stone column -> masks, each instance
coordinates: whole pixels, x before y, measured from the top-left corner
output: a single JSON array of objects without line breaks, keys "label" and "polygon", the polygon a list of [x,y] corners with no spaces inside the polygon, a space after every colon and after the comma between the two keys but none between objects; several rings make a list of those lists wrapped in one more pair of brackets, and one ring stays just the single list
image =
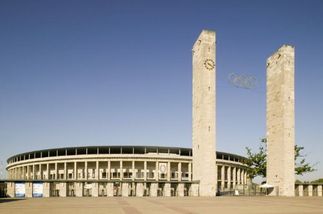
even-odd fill
[{"label": "stone column", "polygon": [[241,178],[240,171],[241,171],[240,168],[238,168],[237,173],[237,185],[240,185],[241,184],[240,179]]},{"label": "stone column", "polygon": [[246,186],[248,184],[247,171],[245,168],[244,173],[244,179]]},{"label": "stone column", "polygon": [[21,176],[21,168],[19,166],[17,169],[18,175],[18,179],[21,179],[20,174]]},{"label": "stone column", "polygon": [[308,185],[308,196],[313,196],[313,185]]},{"label": "stone column", "polygon": [[170,197],[171,195],[171,187],[170,183],[165,183],[164,188],[164,196],[166,197]]},{"label": "stone column", "polygon": [[192,83],[192,150],[194,154],[192,158],[193,162],[193,180],[199,180],[199,190],[201,196],[214,196],[217,188],[217,176],[216,157],[215,153],[216,149],[216,84],[215,80],[216,78],[216,56],[216,36],[214,31],[203,30],[194,44],[192,50],[192,64],[193,70],[192,75],[193,79]]},{"label": "stone column", "polygon": [[128,197],[129,195],[129,183],[122,183],[122,197]]},{"label": "stone column", "polygon": [[136,186],[136,197],[143,197],[144,191],[144,187],[143,183],[137,183]]},{"label": "stone column", "polygon": [[236,184],[236,175],[237,177],[236,171],[236,167],[233,167],[233,173],[232,171],[233,175],[233,187],[235,190]]},{"label": "stone column", "polygon": [[323,197],[322,196],[322,185],[318,185],[317,188],[317,196]]},{"label": "stone column", "polygon": [[68,178],[67,165],[66,160],[64,163],[64,173],[63,177],[66,181]]},{"label": "stone column", "polygon": [[182,179],[182,165],[180,161],[178,164],[178,181],[181,181]]},{"label": "stone column", "polygon": [[22,171],[23,176],[22,179],[25,180],[26,178],[25,166],[23,166]]},{"label": "stone column", "polygon": [[19,167],[16,167],[16,179],[19,179]]},{"label": "stone column", "polygon": [[85,174],[85,180],[89,179],[88,178],[88,163],[89,162],[85,161],[85,168],[84,166]]},{"label": "stone column", "polygon": [[180,197],[184,197],[184,184],[183,183],[179,183],[177,186],[177,195]]},{"label": "stone column", "polygon": [[299,195],[300,197],[304,195],[303,185],[299,185],[298,187]]},{"label": "stone column", "polygon": [[227,188],[230,189],[231,189],[231,168],[232,167],[228,166],[227,171]]},{"label": "stone column", "polygon": [[266,175],[268,184],[274,185],[274,191],[270,194],[274,196],[279,189],[279,196],[295,196],[295,162],[294,158],[295,134],[295,87],[294,83],[295,69],[295,48],[289,45],[284,45],[267,59],[266,68],[266,120],[267,134],[266,138],[267,154],[267,170]]},{"label": "stone column", "polygon": [[221,190],[224,190],[225,184],[225,167],[226,166],[222,165],[221,170]]},{"label": "stone column", "polygon": [[155,180],[158,181],[159,179],[159,172],[158,165],[158,161],[156,161],[155,172]]},{"label": "stone column", "polygon": [[121,159],[120,164],[120,178],[122,181],[123,177],[123,162]]},{"label": "stone column", "polygon": [[92,183],[92,197],[98,197],[98,188],[99,190],[98,183],[96,182],[94,183]]},{"label": "stone column", "polygon": [[199,185],[197,184],[191,184],[190,191],[190,196],[196,197],[199,196]]},{"label": "stone column", "polygon": [[144,161],[144,181],[147,181],[147,161]]},{"label": "stone column", "polygon": [[74,176],[73,179],[77,180],[77,163],[75,160],[74,165],[74,173],[73,171]]},{"label": "stone column", "polygon": [[46,175],[42,178],[48,180],[49,178],[49,165],[47,162],[46,167],[46,171],[44,172],[45,174]]},{"label": "stone column", "polygon": [[75,185],[75,196],[78,197],[82,197],[83,195],[83,183],[80,182],[76,182]]},{"label": "stone column", "polygon": [[[107,171],[108,175],[107,177],[109,181],[110,179],[111,181],[111,161],[106,162],[109,164],[107,165],[108,167]],[[113,187],[113,184],[112,185]],[[112,196],[113,196],[113,195],[112,194]]]},{"label": "stone column", "polygon": [[192,164],[191,161],[188,165],[188,169],[189,179],[187,180],[192,181],[192,168],[191,170],[192,166]]},{"label": "stone column", "polygon": [[45,182],[44,184],[43,182],[43,197],[50,197],[50,183],[49,182]]},{"label": "stone column", "polygon": [[99,173],[99,161],[96,161],[96,170],[95,175],[97,180],[101,179],[100,178]]},{"label": "stone column", "polygon": [[31,179],[30,178],[30,165],[27,165],[27,180]]},{"label": "stone column", "polygon": [[113,192],[114,194],[114,184],[112,183],[107,183],[107,197],[112,197],[114,196]]},{"label": "stone column", "polygon": [[58,171],[57,162],[55,162],[55,176],[54,174],[55,178],[53,179],[58,179]]},{"label": "stone column", "polygon": [[25,185],[25,197],[27,198],[31,198],[32,196],[32,182],[26,182]]},{"label": "stone column", "polygon": [[66,197],[67,193],[67,187],[65,186],[67,186],[66,182],[63,182],[59,184],[59,197]]},{"label": "stone column", "polygon": [[171,175],[171,170],[170,166],[171,162],[169,161],[167,164],[167,181],[170,181]]},{"label": "stone column", "polygon": [[7,185],[7,195],[12,198],[16,197],[15,196],[15,183],[13,182],[8,182]]},{"label": "stone column", "polygon": [[[32,166],[32,179],[35,180],[35,165],[34,164],[30,166]],[[15,178],[17,179],[17,168],[16,170],[16,174]]]},{"label": "stone column", "polygon": [[158,183],[151,183],[150,188],[150,197],[157,197],[157,195]]},{"label": "stone column", "polygon": [[136,176],[135,171],[135,161],[132,161],[132,170],[131,168],[132,174],[132,181],[134,181]]},{"label": "stone column", "polygon": [[43,177],[42,168],[42,164],[39,164],[39,170],[40,178],[42,181]]}]

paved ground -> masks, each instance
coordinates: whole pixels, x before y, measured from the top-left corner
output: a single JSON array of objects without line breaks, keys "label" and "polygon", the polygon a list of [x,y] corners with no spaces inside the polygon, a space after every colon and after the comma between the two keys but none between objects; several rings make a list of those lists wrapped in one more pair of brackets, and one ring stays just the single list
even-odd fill
[{"label": "paved ground", "polygon": [[206,214],[210,213],[237,214],[268,214],[273,213],[296,214],[323,214],[323,197],[300,197],[290,198],[268,197],[228,197],[206,198],[192,198],[188,197],[182,198],[145,198],[46,198],[19,200],[6,200],[0,199],[0,214],[35,214],[39,213],[46,214],[56,213],[63,214],[74,214],[93,213],[98,214],[102,213],[133,214],[150,213],[163,214],[192,214],[199,213]]}]

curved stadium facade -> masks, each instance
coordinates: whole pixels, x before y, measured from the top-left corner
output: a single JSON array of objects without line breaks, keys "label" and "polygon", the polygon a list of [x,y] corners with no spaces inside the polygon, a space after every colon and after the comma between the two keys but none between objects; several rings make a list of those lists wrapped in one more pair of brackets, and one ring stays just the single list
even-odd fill
[{"label": "curved stadium facade", "polygon": [[[91,146],[87,147],[79,147],[59,148],[35,151],[14,155],[7,160],[8,164],[7,168],[8,172],[7,194],[11,197],[62,197],[73,196],[77,197],[90,196],[94,197],[105,196],[111,197],[118,196],[198,196],[198,181],[193,181],[192,164],[192,149],[188,148],[143,146]],[[247,183],[247,166],[244,164],[245,158],[241,156],[233,154],[221,152],[216,152],[216,163],[218,174],[217,187],[219,192],[231,189],[235,189]]]}]

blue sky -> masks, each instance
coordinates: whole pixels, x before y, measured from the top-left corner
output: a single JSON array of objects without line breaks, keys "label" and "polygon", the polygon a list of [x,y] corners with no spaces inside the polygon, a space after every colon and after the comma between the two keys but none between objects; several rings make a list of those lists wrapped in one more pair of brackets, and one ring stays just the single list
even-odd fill
[{"label": "blue sky", "polygon": [[[256,149],[265,133],[265,60],[283,44],[293,44],[296,48],[296,143],[305,147],[308,161],[317,164],[318,171],[302,177],[307,180],[323,177],[323,124],[323,83],[323,1],[164,1],[32,1],[0,0],[0,160],[4,162],[10,155],[31,150],[70,146],[93,145],[150,145],[191,147],[191,92],[192,88],[191,47],[202,29],[211,29],[217,32],[217,150],[244,155],[246,146]],[[257,87],[251,90],[236,88],[228,82],[228,74],[234,73],[253,75],[257,80]]]}]

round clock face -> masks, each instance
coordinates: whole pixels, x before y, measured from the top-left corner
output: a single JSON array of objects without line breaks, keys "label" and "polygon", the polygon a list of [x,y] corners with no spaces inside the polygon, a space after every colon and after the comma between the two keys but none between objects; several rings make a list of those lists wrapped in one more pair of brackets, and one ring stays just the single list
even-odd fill
[{"label": "round clock face", "polygon": [[206,69],[211,70],[215,67],[215,65],[214,61],[210,59],[206,59],[204,62],[204,67],[205,65]]}]

